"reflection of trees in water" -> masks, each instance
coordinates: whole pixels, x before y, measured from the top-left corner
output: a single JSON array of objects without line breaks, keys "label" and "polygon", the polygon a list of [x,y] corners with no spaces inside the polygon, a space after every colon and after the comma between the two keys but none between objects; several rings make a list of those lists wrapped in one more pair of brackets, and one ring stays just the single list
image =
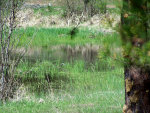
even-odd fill
[{"label": "reflection of trees in water", "polygon": [[64,53],[68,54],[67,55],[67,59],[70,61],[71,60],[77,60],[75,59],[79,60],[78,59],[84,60],[88,62],[93,62],[96,58],[98,54],[98,51],[100,47],[95,45],[89,45],[85,46],[79,46],[73,47],[69,46],[66,48],[64,48]]},{"label": "reflection of trees in water", "polygon": [[94,62],[97,58],[98,52],[100,48],[100,46],[96,45],[86,44],[88,45],[80,46],[82,45],[73,46],[67,45],[69,46],[59,46],[50,48],[42,49],[40,47],[39,51],[38,49],[30,49],[29,52],[28,51],[25,57],[25,60],[28,60],[30,62],[36,62],[38,60],[52,60],[50,61],[56,60],[67,61],[71,62],[75,60],[83,60],[90,63],[90,62]]}]

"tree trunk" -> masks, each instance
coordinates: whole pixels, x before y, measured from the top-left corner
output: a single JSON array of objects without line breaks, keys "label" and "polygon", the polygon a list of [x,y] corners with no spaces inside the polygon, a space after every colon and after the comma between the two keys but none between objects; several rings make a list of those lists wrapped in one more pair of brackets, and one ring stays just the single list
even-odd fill
[{"label": "tree trunk", "polygon": [[128,68],[125,68],[125,105],[123,109],[123,112],[126,113],[150,113],[150,86],[149,88],[150,84],[150,72],[148,72],[144,69],[139,68],[134,66],[132,66]]},{"label": "tree trunk", "polygon": [[125,68],[124,72],[125,76],[125,104],[123,108],[123,113],[150,113],[150,65],[150,61],[147,59],[150,59],[150,48],[149,46],[150,42],[150,38],[148,34],[149,29],[148,28],[148,17],[149,19],[148,10],[148,6],[149,0],[123,0],[123,5],[121,17],[121,35],[123,43],[124,50]]},{"label": "tree trunk", "polygon": [[91,1],[89,0],[83,0],[84,4],[84,13],[86,14],[87,13],[88,15],[88,3]]}]

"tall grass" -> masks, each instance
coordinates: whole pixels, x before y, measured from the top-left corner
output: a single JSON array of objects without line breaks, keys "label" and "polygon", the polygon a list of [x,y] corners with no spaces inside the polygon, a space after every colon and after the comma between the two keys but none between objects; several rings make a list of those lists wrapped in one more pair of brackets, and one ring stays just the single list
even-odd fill
[{"label": "tall grass", "polygon": [[95,32],[91,30],[85,29],[80,29],[77,33],[75,37],[76,38],[71,39],[70,33],[71,29],[72,28],[37,28],[30,27],[23,29],[23,28],[16,30],[17,31],[13,34],[23,34],[23,35],[20,42],[20,46],[23,46],[26,42],[27,40],[31,40],[31,39],[34,35],[34,41],[32,41],[31,46],[34,47],[49,47],[54,45],[58,45],[62,44],[67,45],[83,45],[88,43],[93,44],[103,45],[107,43],[108,44],[121,45],[121,40],[120,42],[119,35],[116,33],[106,34],[102,32]]},{"label": "tall grass", "polygon": [[[23,113],[118,113],[122,112],[122,108],[124,103],[124,90],[123,68],[122,63],[118,62],[118,58],[122,58],[120,53],[120,48],[121,42],[118,33],[107,34],[90,31],[86,29],[81,29],[72,40],[69,34],[71,28],[48,28],[50,29],[42,28],[27,28],[25,29],[18,29],[15,34],[19,33],[22,34],[23,32],[23,37],[20,42],[20,48],[24,45],[26,40],[30,40],[36,31],[35,39],[32,41],[31,48],[40,47],[44,49],[48,47],[59,45],[70,45],[74,46],[79,45],[92,44],[101,45],[103,51],[100,51],[97,59],[93,62],[88,63],[83,60],[65,61],[57,59],[52,61],[44,59],[45,60],[36,59],[33,63],[26,60],[24,62],[20,63],[16,73],[16,78],[19,78],[20,82],[23,83],[24,94],[19,89],[20,93],[17,99],[14,99],[0,106],[0,112],[5,113],[16,113],[14,112]],[[23,94],[25,96],[19,96]]]},{"label": "tall grass", "polygon": [[[22,101],[16,102],[9,102],[5,105],[1,106],[0,112],[3,111],[3,113],[15,112],[24,113],[28,112],[35,113],[40,112],[38,113],[45,112],[52,113],[59,112],[70,113],[75,112],[92,113],[90,112],[99,113],[119,113],[122,111],[122,107],[124,102],[124,94],[123,87],[124,89],[123,76],[123,68],[116,65],[114,69],[105,69],[105,71],[99,71],[90,66],[87,69],[83,61],[77,61],[73,63],[67,63],[63,64],[59,62],[53,64],[47,61],[38,62],[31,66],[26,64],[25,68],[23,63],[18,70],[19,70],[21,76],[23,73],[21,72],[29,72],[23,77],[23,81],[26,87],[28,87],[29,96],[30,96],[29,100],[24,97]],[[44,78],[47,74],[50,79],[50,83]],[[41,97],[45,101],[40,102]],[[36,97],[34,93],[39,94]],[[107,67],[111,66],[112,64]]]}]

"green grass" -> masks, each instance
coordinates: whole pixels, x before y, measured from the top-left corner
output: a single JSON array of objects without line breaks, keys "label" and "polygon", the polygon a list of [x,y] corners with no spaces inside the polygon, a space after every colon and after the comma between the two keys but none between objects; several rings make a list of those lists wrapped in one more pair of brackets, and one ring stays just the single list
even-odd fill
[{"label": "green grass", "polygon": [[[93,70],[91,65],[88,69],[85,69],[85,65],[83,61],[79,61],[72,63],[67,63],[62,67],[59,63],[59,61],[57,64],[53,64],[47,61],[48,62],[37,63],[31,66],[29,65],[24,67],[29,68],[33,71],[29,75],[30,77],[37,76],[40,78],[38,83],[31,83],[29,82],[24,85],[28,86],[29,94],[30,98],[29,100],[24,98],[22,101],[14,102],[9,102],[4,105],[0,107],[0,112],[7,113],[16,113],[14,112],[23,113],[46,113],[44,112],[51,113],[61,112],[66,113],[74,112],[91,113],[91,112],[98,113],[121,113],[124,102],[124,92],[123,87],[124,89],[123,74],[123,68],[118,65],[113,69],[107,69],[104,71],[98,71],[97,69]],[[43,88],[48,87],[46,83],[42,81],[44,81],[43,77],[45,73],[51,73],[51,76],[55,78],[51,83],[51,88],[52,86],[53,90],[51,90],[47,88],[46,90],[51,92],[47,92],[44,94]],[[36,91],[40,91],[41,94],[36,96],[36,95],[32,93]],[[41,97],[45,101],[42,103],[38,103]],[[20,69],[27,71],[28,69],[25,70],[20,64]],[[61,80],[62,76],[66,79]],[[60,79],[55,79],[57,78],[56,75]],[[111,67],[111,65],[107,66]],[[34,75],[32,75],[33,73],[34,71]],[[27,77],[28,79],[29,80],[29,77]],[[49,66],[49,71],[48,69]],[[37,89],[40,88],[42,89]],[[44,87],[43,86],[44,83]]]},{"label": "green grass", "polygon": [[[35,59],[35,61],[31,62],[26,59],[25,61],[20,63],[17,69],[16,75],[15,77],[20,79],[20,82],[24,83],[23,88],[26,89],[23,97],[19,96],[21,100],[17,101],[9,101],[4,104],[0,106],[0,113],[49,113],[57,113],[55,112],[64,113],[118,113],[122,112],[122,108],[124,103],[124,88],[123,67],[121,63],[122,58],[121,54],[114,50],[121,47],[121,42],[118,34],[114,33],[110,34],[98,33],[95,31],[90,31],[87,29],[80,29],[73,39],[71,39],[69,33],[72,28],[29,28],[23,29],[23,28],[15,31],[14,35],[23,33],[23,37],[21,38],[19,47],[24,47],[27,41],[29,41],[34,36],[31,44],[31,48],[37,48],[42,47],[42,50],[48,49],[52,46],[63,45],[70,45],[72,46],[90,44],[101,45],[102,47],[97,57],[100,58],[95,60],[95,62],[88,62],[83,60],[65,61],[58,59],[57,60]],[[42,98],[44,102],[38,102]]]},{"label": "green grass", "polygon": [[[21,77],[25,84],[26,81],[27,85],[30,83],[30,80],[33,81],[35,80],[40,83],[41,82],[45,81],[45,76],[49,77],[52,87],[57,88],[63,88],[66,90],[70,91],[70,89],[73,91],[72,89],[77,89],[79,88],[85,90],[83,89],[89,88],[90,90],[93,89],[98,89],[103,91],[106,90],[114,90],[118,87],[118,83],[117,79],[122,79],[123,70],[121,65],[116,63],[114,66],[115,61],[114,61],[111,59],[110,63],[102,61],[97,61],[97,62],[93,64],[87,64],[83,61],[75,61],[71,63],[72,62],[67,62],[65,63],[59,61],[59,62],[52,63],[52,61],[48,61],[36,62],[35,64],[25,63],[20,64],[18,70],[18,77]],[[105,85],[107,84],[114,84],[106,88]],[[44,90],[43,88],[39,87],[39,90]],[[115,76],[110,75],[111,73],[115,75]],[[64,84],[60,84],[63,82],[64,82]],[[32,87],[34,85],[33,83]],[[97,86],[101,85],[100,86],[100,87]]]},{"label": "green grass", "polygon": [[32,47],[50,47],[54,45],[74,45],[84,45],[88,43],[92,44],[96,44],[101,45],[107,44],[121,45],[121,42],[119,38],[119,35],[116,33],[107,34],[94,32],[87,29],[80,29],[76,34],[74,38],[72,40],[70,34],[71,28],[36,28],[28,27],[30,28],[23,29],[19,29],[15,31],[15,34],[23,34],[23,35],[20,41],[20,46],[22,46],[26,44],[30,40],[34,40],[31,44]]},{"label": "green grass", "polygon": [[121,113],[122,111],[122,103],[124,102],[124,98],[122,97],[123,93],[123,92],[118,91],[112,92],[107,91],[109,92],[89,92],[83,93],[81,92],[77,94],[76,92],[74,95],[72,95],[62,94],[61,97],[57,96],[56,95],[53,99],[52,95],[47,96],[44,100],[46,101],[44,103],[40,103],[38,102],[39,98],[37,100],[33,101],[25,101],[8,103],[2,107],[0,107],[0,112],[7,113],[48,113],[54,113],[58,112],[69,113]]},{"label": "green grass", "polygon": [[46,6],[48,7],[38,8],[34,8],[34,13],[37,14],[38,13],[42,15],[43,16],[48,16],[55,15],[59,15],[63,14],[63,8],[62,7],[54,6]]}]

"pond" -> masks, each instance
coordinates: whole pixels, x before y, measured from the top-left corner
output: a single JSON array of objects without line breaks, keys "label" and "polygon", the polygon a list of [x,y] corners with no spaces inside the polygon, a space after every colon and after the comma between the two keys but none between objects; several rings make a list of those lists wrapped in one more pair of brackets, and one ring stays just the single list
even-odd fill
[{"label": "pond", "polygon": [[63,45],[55,46],[48,48],[33,48],[28,50],[24,58],[25,59],[29,60],[27,61],[35,62],[37,60],[59,60],[65,62],[72,62],[76,60],[82,60],[88,63],[91,63],[95,61],[98,57],[98,53],[101,47],[98,45],[87,44],[85,45],[75,45],[77,46]]}]

